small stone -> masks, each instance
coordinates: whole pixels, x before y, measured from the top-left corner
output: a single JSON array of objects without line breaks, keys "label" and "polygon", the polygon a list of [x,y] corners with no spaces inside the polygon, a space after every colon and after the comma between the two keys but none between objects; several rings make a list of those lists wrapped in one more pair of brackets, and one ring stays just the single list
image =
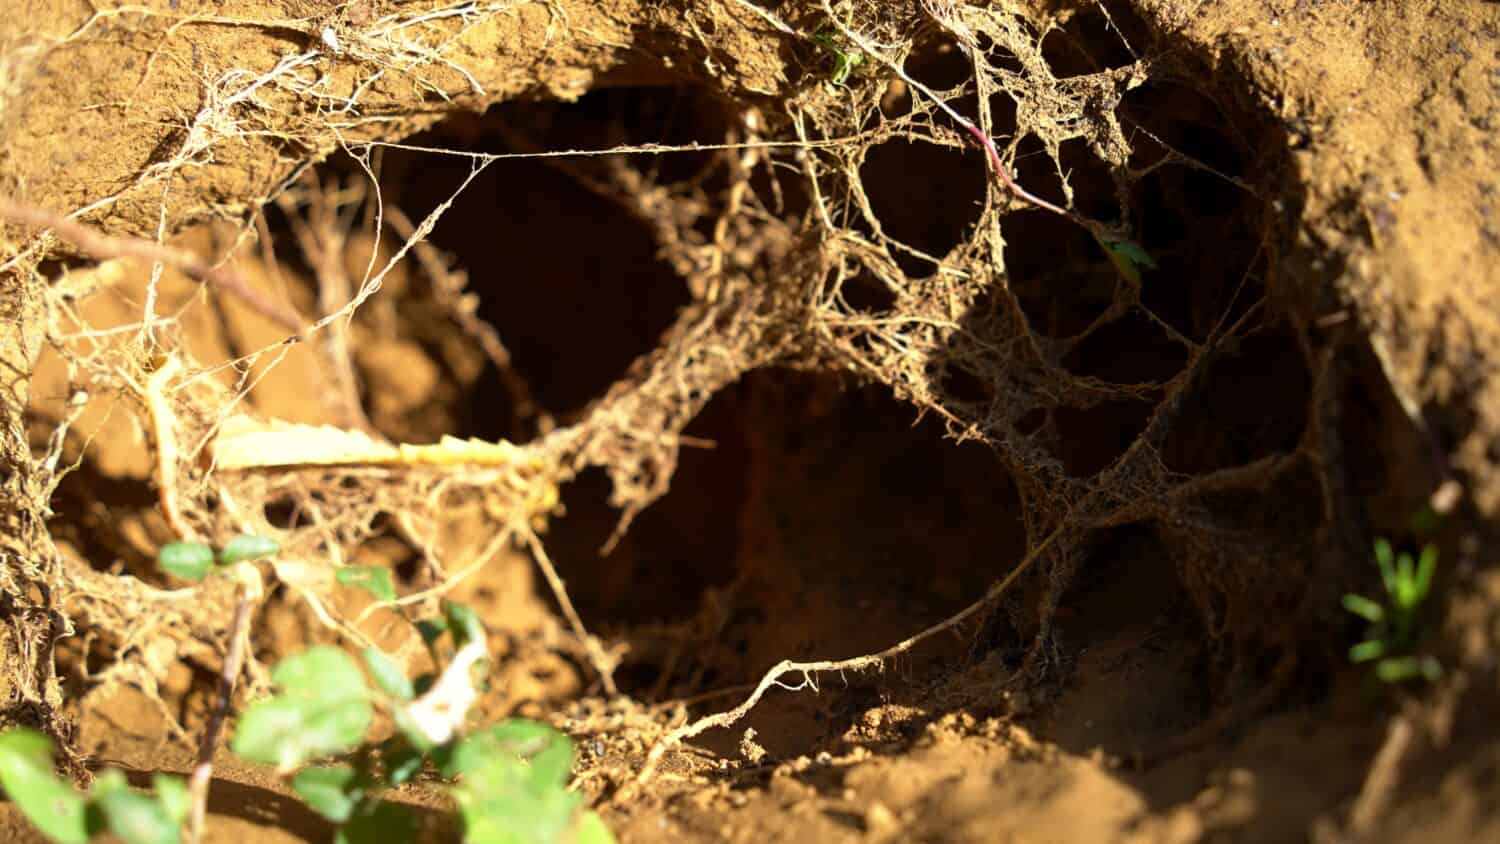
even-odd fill
[{"label": "small stone", "polygon": [[739,745],[739,750],[742,756],[752,764],[759,764],[765,760],[768,754],[766,750],[755,741],[756,731],[752,728],[747,728],[741,738]]},{"label": "small stone", "polygon": [[864,815],[864,823],[867,832],[873,835],[884,835],[893,832],[901,825],[899,820],[892,811],[881,802],[875,801],[866,808]]}]

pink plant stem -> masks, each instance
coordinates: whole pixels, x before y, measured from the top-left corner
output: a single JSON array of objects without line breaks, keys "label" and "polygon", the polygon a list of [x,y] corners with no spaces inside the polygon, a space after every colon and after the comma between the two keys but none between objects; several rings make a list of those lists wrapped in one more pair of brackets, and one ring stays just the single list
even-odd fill
[{"label": "pink plant stem", "polygon": [[249,589],[242,586],[237,591],[235,611],[229,634],[229,645],[219,679],[218,694],[201,742],[196,765],[192,773],[189,785],[191,809],[187,842],[194,844],[201,839],[206,816],[207,795],[212,776],[213,760],[231,705],[238,677],[243,667],[246,646],[248,622],[254,599]]},{"label": "pink plant stem", "polygon": [[1018,197],[1029,203],[1077,222],[1084,224],[1075,214],[1027,191],[1014,181],[1002,161],[997,148],[992,139],[971,122],[949,109],[943,104],[944,109],[953,117],[977,140],[987,153],[990,165],[1008,190]]},{"label": "pink plant stem", "polygon": [[965,129],[986,151],[989,163],[1007,190],[1024,202],[1067,218],[1092,232],[1096,232],[1096,225],[1084,217],[1035,195],[1021,187],[1012,177],[1002,160],[998,150],[992,139],[971,121],[959,113],[927,86],[910,76],[901,65],[886,58],[864,38],[841,23],[825,0],[824,9],[839,31],[866,53],[872,56],[892,71],[910,87],[926,96],[935,106]]},{"label": "pink plant stem", "polygon": [[59,214],[22,204],[7,196],[0,195],[0,219],[51,231],[95,259],[128,258],[171,266],[198,282],[216,286],[238,298],[253,310],[295,334],[302,334],[302,321],[293,309],[272,299],[255,287],[229,264],[215,266],[190,253],[138,238],[107,235]]}]

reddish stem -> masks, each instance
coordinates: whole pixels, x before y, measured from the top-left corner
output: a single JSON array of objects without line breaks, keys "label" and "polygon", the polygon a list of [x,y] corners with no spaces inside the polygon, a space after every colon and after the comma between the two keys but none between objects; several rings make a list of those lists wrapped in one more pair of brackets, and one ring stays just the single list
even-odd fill
[{"label": "reddish stem", "polygon": [[1033,194],[1027,191],[1014,181],[1002,161],[997,148],[992,139],[971,122],[951,112],[950,116],[956,117],[964,128],[978,141],[988,154],[989,161],[994,170],[1008,190],[1025,201],[1038,207],[1060,215],[1089,228],[1087,221],[1070,211]]},{"label": "reddish stem", "polygon": [[110,236],[58,214],[23,204],[0,194],[0,219],[49,230],[97,260],[128,258],[169,265],[198,282],[214,285],[238,298],[253,310],[288,330],[301,335],[303,322],[293,309],[271,298],[252,285],[244,276],[228,264],[215,266],[188,252],[137,238]]},{"label": "reddish stem", "polygon": [[208,790],[212,779],[213,760],[223,728],[228,716],[238,678],[244,663],[249,618],[255,598],[243,585],[237,589],[237,600],[229,635],[229,643],[219,680],[217,698],[200,744],[197,764],[190,778],[189,789],[191,808],[187,840],[193,844],[200,840],[204,828]]}]

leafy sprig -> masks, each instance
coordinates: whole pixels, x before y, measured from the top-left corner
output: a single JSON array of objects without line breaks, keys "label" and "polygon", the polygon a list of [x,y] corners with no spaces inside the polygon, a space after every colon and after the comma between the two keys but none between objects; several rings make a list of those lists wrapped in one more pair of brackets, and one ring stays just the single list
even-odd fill
[{"label": "leafy sprig", "polygon": [[[444,615],[417,625],[435,655],[446,637],[453,651],[441,674],[408,678],[392,658],[371,647],[362,652],[365,673],[351,656],[333,647],[316,647],[282,661],[272,672],[278,693],[247,708],[231,747],[244,758],[276,766],[307,805],[339,827],[339,844],[357,844],[402,840],[401,830],[415,830],[415,821],[403,807],[381,797],[382,792],[408,782],[426,768],[455,783],[450,788],[469,844],[607,844],[614,839],[597,815],[582,808],[582,797],[566,789],[575,751],[568,737],[539,723],[513,718],[472,734],[465,731],[465,717],[479,693],[474,670],[486,660],[484,629],[475,613],[461,604],[444,602]],[[357,754],[378,708],[390,713],[398,732],[370,753]],[[328,765],[318,760],[340,757]]]},{"label": "leafy sprig", "polygon": [[109,769],[96,777],[91,789],[83,793],[54,773],[52,743],[45,735],[27,728],[15,728],[0,735],[0,783],[13,803],[44,836],[58,844],[86,844],[91,838],[108,833],[126,844],[178,844],[181,828],[188,815],[190,805],[186,783],[178,777],[160,774],[153,775],[151,792],[143,793],[131,789],[123,772]]},{"label": "leafy sprig", "polygon": [[1375,557],[1385,592],[1384,602],[1353,593],[1343,595],[1342,606],[1369,623],[1365,639],[1350,648],[1349,659],[1355,663],[1373,663],[1375,675],[1383,683],[1400,683],[1420,678],[1433,682],[1442,674],[1441,665],[1434,656],[1416,653],[1422,634],[1422,612],[1436,572],[1438,549],[1433,545],[1426,545],[1416,561],[1408,551],[1396,554],[1390,543],[1382,538],[1375,543]]}]

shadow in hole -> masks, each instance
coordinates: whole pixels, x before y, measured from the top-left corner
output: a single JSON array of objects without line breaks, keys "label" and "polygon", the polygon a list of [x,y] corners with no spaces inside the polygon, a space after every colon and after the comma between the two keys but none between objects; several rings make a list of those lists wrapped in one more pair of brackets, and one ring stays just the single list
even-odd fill
[{"label": "shadow in hole", "polygon": [[866,824],[863,816],[846,809],[828,808],[823,810],[823,815],[836,824],[852,832],[861,833],[865,831]]},{"label": "shadow in hole", "polygon": [[[207,807],[209,814],[238,818],[260,825],[275,826],[308,841],[330,841],[336,827],[295,798],[268,789],[221,778],[214,778],[210,787]],[[104,764],[101,768],[118,768],[124,771],[131,786],[143,789],[151,788],[153,775],[163,772]],[[187,776],[176,772],[165,772],[175,776]]]},{"label": "shadow in hole", "polygon": [[[296,798],[265,788],[225,778],[214,778],[210,787],[207,806],[208,815],[237,818],[261,826],[273,827],[309,842],[332,842],[337,827]],[[402,807],[416,818],[418,829],[436,832],[422,840],[457,840],[451,814],[432,807],[398,801]],[[131,768],[123,768],[128,781],[135,788],[150,788],[152,775],[162,772]]]},{"label": "shadow in hole", "polygon": [[[223,779],[215,779],[210,788],[207,808],[210,814],[239,818],[261,825],[274,826],[310,841],[327,841],[332,839],[334,826],[294,797],[285,796],[263,788]],[[148,779],[143,772],[138,772],[142,780]],[[131,783],[139,785],[135,780],[133,775]]]},{"label": "shadow in hole", "polygon": [[[1058,698],[1026,723],[1038,735],[1081,757],[1099,749],[1125,759],[1175,746],[1180,752],[1152,770],[1118,773],[1158,810],[1194,798],[1212,767],[1232,764],[1249,770],[1261,805],[1281,808],[1237,821],[1269,840],[1301,837],[1314,817],[1358,789],[1364,762],[1350,763],[1369,739],[1366,724],[1329,723],[1321,734],[1311,733],[1328,715],[1310,708],[1274,719],[1237,707],[1260,691],[1289,654],[1301,668],[1270,702],[1323,705],[1332,641],[1342,641],[1336,589],[1356,576],[1340,524],[1352,508],[1348,501],[1327,501],[1317,464],[1298,450],[1332,448],[1330,472],[1342,478],[1348,462],[1387,445],[1366,420],[1323,419],[1313,362],[1323,347],[1347,348],[1350,339],[1308,324],[1320,298],[1314,287],[1339,273],[1338,262],[1305,254],[1292,229],[1304,201],[1300,187],[1286,177],[1291,134],[1229,83],[1233,71],[1180,55],[1152,81],[1127,95],[1119,110],[1127,121],[1219,171],[1226,179],[1182,164],[1158,168],[1127,192],[1129,224],[1159,266],[1144,273],[1141,300],[1080,344],[1067,339],[1102,314],[1122,289],[1101,248],[1075,225],[1041,212],[1010,214],[1003,221],[1009,275],[966,315],[952,345],[927,362],[939,389],[962,420],[988,430],[1012,462],[1031,466],[1030,488],[1059,491],[1104,480],[1160,411],[1172,422],[1129,472],[1113,478],[1112,508],[1140,504],[1170,485],[1282,456],[1288,469],[1254,484],[1232,482],[1134,513],[1078,540],[1068,570],[1057,572],[1055,558],[1040,559],[1020,594],[1033,618],[1045,613],[1048,597],[1058,601],[1045,651],[1064,682]],[[1195,342],[1249,314],[1242,339],[1215,345],[1196,378],[1176,386],[1165,382],[1191,360],[1147,312]],[[1050,388],[1063,370],[1120,384],[1155,383],[1137,399],[1106,402]],[[1043,338],[1043,361],[996,355],[986,350],[1015,348],[1017,310]],[[1260,729],[1238,744],[1205,724],[1247,727],[1254,717]],[[1131,162],[1137,168],[1165,154],[1154,142],[1144,142]],[[1158,458],[1188,476],[1161,473]],[[1227,179],[1255,180],[1253,194]],[[1310,768],[1323,771],[1315,784],[1304,776]],[[1014,407],[1033,409],[1016,420]]]},{"label": "shadow in hole", "polygon": [[125,572],[155,586],[165,586],[165,579],[157,567],[154,559],[144,554],[121,532],[120,523],[125,516],[151,512],[159,506],[158,497],[147,480],[107,474],[92,460],[83,460],[60,479],[51,504],[55,515],[48,523],[54,539],[70,542],[83,558],[92,562],[96,568],[106,569],[117,560],[123,563]]},{"label": "shadow in hole", "polygon": [[[695,442],[679,451],[679,463],[667,495],[644,511],[608,556],[599,552],[618,522],[619,512],[609,504],[610,484],[602,470],[591,469],[563,487],[564,515],[551,526],[548,548],[585,623],[602,631],[688,619],[698,610],[706,590],[720,588],[732,581],[748,472],[745,425],[737,393],[731,388],[714,397],[683,433]],[[655,681],[642,663],[658,655],[647,649],[629,657],[619,682],[646,691]]]},{"label": "shadow in hole", "polygon": [[[737,581],[722,628],[693,649],[679,675],[686,678],[701,670],[703,689],[757,681],[765,669],[782,660],[836,660],[879,652],[967,606],[1019,556],[1023,542],[1016,493],[1005,471],[983,447],[953,445],[939,419],[916,420],[914,410],[878,388],[848,389],[831,377],[776,370],[754,373],[738,388],[745,393],[745,422],[752,431],[750,488],[741,522],[744,539],[737,555]],[[699,745],[735,757],[745,727],[756,729],[759,743],[774,757],[788,758],[829,748],[877,698],[876,690],[942,671],[966,659],[971,647],[968,636],[937,637],[895,661],[884,674],[824,676],[816,694],[775,690],[734,729],[704,735]]]},{"label": "shadow in hole", "polygon": [[[435,226],[430,241],[457,256],[479,298],[478,316],[495,327],[538,405],[565,420],[604,393],[638,356],[652,349],[688,298],[687,288],[671,266],[659,259],[651,223],[637,216],[622,186],[612,186],[608,161],[583,158],[576,161],[509,160],[495,162],[477,176]],[[571,103],[504,103],[480,115],[456,115],[411,142],[486,153],[528,152],[534,149],[601,149],[623,144],[712,142],[724,136],[724,110],[704,91],[691,88],[642,87],[596,90]],[[463,157],[389,152],[381,179],[388,198],[417,220],[438,206],[470,175],[470,162]],[[486,438],[517,435],[506,422],[513,412],[504,383],[492,368],[474,391],[460,435]],[[634,157],[651,186],[669,186],[701,179],[710,191],[721,178],[713,152]]]}]

